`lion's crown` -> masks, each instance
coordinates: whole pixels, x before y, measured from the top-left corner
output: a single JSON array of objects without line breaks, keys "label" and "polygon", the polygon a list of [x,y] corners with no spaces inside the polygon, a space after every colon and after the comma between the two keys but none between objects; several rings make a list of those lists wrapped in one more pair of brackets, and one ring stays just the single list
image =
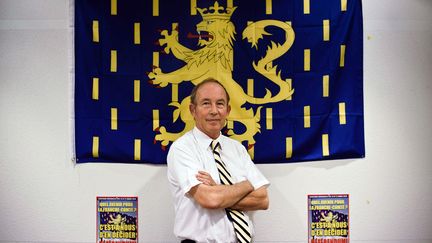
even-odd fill
[{"label": "lion's crown", "polygon": [[197,10],[201,15],[204,21],[205,20],[210,20],[219,19],[228,20],[232,17],[231,16],[237,7],[229,7],[225,8],[219,5],[219,4],[216,0],[213,7],[209,7],[209,10],[214,10],[210,12],[206,9],[208,8],[197,8]]}]

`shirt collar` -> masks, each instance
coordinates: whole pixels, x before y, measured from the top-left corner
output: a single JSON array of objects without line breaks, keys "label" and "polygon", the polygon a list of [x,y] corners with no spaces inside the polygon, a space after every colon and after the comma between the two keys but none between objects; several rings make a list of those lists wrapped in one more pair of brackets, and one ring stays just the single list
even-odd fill
[{"label": "shirt collar", "polygon": [[[195,126],[192,132],[197,141],[199,146],[203,149],[207,149],[209,148],[211,143],[214,140],[208,136],[200,130]],[[217,139],[213,139],[220,143],[221,148],[222,150],[222,134],[220,134]]]}]

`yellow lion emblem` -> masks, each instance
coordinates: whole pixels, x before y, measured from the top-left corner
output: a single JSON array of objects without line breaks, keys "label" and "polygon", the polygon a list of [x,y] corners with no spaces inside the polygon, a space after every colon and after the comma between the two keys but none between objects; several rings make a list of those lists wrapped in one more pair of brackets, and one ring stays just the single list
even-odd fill
[{"label": "yellow lion emblem", "polygon": [[[220,7],[217,1],[208,9],[196,8],[202,18],[201,22],[196,25],[196,29],[200,37],[198,42],[199,50],[191,50],[178,42],[178,31],[175,27],[170,34],[168,30],[163,30],[159,42],[160,46],[164,46],[164,52],[170,54],[186,63],[183,67],[165,74],[159,67],[154,67],[153,71],[148,74],[151,83],[160,87],[165,87],[169,84],[179,84],[185,81],[190,81],[195,85],[210,77],[215,78],[223,84],[232,98],[230,104],[232,109],[227,122],[239,122],[247,129],[242,133],[237,133],[228,127],[228,135],[241,142],[246,140],[249,147],[255,144],[254,135],[260,132],[260,111],[263,106],[258,106],[255,112],[252,108],[248,109],[242,108],[245,103],[261,105],[283,101],[290,97],[294,91],[289,83],[283,80],[277,70],[277,66],[272,67],[272,61],[280,57],[288,51],[294,42],[294,32],[290,25],[284,22],[276,20],[262,20],[248,25],[243,32],[243,39],[247,39],[256,49],[259,40],[265,35],[272,35],[263,30],[268,26],[274,26],[282,29],[285,33],[285,42],[281,44],[272,42],[272,45],[267,47],[266,55],[257,62],[252,63],[254,69],[279,87],[279,92],[274,95],[267,89],[264,97],[258,98],[246,94],[243,89],[232,77],[233,67],[233,44],[236,32],[234,24],[229,20],[237,7]],[[158,133],[155,137],[155,141],[160,141],[163,147],[174,141],[187,131],[193,128],[194,124],[193,118],[189,111],[190,97],[186,97],[180,102],[173,102],[169,105],[176,107],[173,114],[174,123],[179,118],[184,122],[185,126],[183,130],[178,133],[168,132],[163,125],[158,129]]]}]

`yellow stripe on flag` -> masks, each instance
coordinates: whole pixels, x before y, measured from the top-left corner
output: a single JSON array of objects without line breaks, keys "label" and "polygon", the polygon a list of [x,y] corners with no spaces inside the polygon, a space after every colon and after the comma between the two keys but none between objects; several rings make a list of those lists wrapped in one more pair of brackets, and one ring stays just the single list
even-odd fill
[{"label": "yellow stripe on flag", "polygon": [[273,128],[273,113],[272,108],[267,108],[266,111],[266,126],[267,130],[272,130]]},{"label": "yellow stripe on flag", "polygon": [[93,42],[99,42],[99,21],[97,20],[93,20],[92,25],[92,30]]},{"label": "yellow stripe on flag", "polygon": [[232,120],[227,120],[227,128],[229,129],[233,129],[234,127],[234,121]]},{"label": "yellow stripe on flag", "polygon": [[140,24],[141,23],[137,22],[135,23],[134,24],[134,44],[139,44],[141,43]]},{"label": "yellow stripe on flag", "polygon": [[178,102],[178,84],[172,84],[172,102]]},{"label": "yellow stripe on flag", "polygon": [[117,51],[115,50],[111,50],[111,60],[110,71],[113,72],[117,72]]},{"label": "yellow stripe on flag", "polygon": [[153,52],[153,66],[158,67],[159,67],[159,52]]},{"label": "yellow stripe on flag", "polygon": [[93,79],[92,86],[92,99],[94,100],[98,100],[99,98],[99,78],[94,77]]},{"label": "yellow stripe on flag", "polygon": [[304,14],[310,14],[310,0],[303,0],[304,12]]},{"label": "yellow stripe on flag", "polygon": [[247,79],[247,93],[248,95],[253,97],[254,95],[254,79]]},{"label": "yellow stripe on flag", "polygon": [[340,48],[340,67],[344,67],[345,65],[345,61],[346,47],[345,45],[341,45]]},{"label": "yellow stripe on flag", "polygon": [[323,156],[329,156],[330,152],[329,154],[329,138],[328,134],[323,134],[322,137],[322,150]]},{"label": "yellow stripe on flag", "polygon": [[341,0],[341,11],[347,11],[347,0]]},{"label": "yellow stripe on flag", "polygon": [[304,128],[310,128],[311,124],[310,110],[310,106],[304,106]]},{"label": "yellow stripe on flag", "polygon": [[190,12],[192,16],[197,15],[197,8],[196,10],[197,6],[197,0],[190,0]]},{"label": "yellow stripe on flag", "polygon": [[287,137],[286,140],[286,158],[288,159],[292,158],[293,150],[293,138],[291,137]]},{"label": "yellow stripe on flag", "polygon": [[98,158],[99,156],[99,137],[97,136],[93,136],[92,149],[92,157],[94,158]]},{"label": "yellow stripe on flag", "polygon": [[324,75],[322,79],[323,85],[323,97],[329,97],[329,75]]},{"label": "yellow stripe on flag", "polygon": [[134,160],[141,160],[141,140],[139,139],[135,139],[134,142]]},{"label": "yellow stripe on flag", "polygon": [[152,12],[153,16],[159,16],[159,0],[153,0]]},{"label": "yellow stripe on flag", "polygon": [[233,0],[227,0],[227,8],[232,8],[233,6]]},{"label": "yellow stripe on flag", "polygon": [[117,15],[117,0],[111,0],[111,15]]},{"label": "yellow stripe on flag", "polygon": [[330,39],[330,20],[326,19],[324,20],[323,21],[323,40],[325,41],[329,41]]},{"label": "yellow stripe on flag", "polygon": [[140,102],[140,85],[141,81],[139,80],[134,80],[134,102]]},{"label": "yellow stripe on flag", "polygon": [[310,71],[311,68],[310,65],[311,52],[310,49],[305,49],[304,52],[304,71]]},{"label": "yellow stripe on flag", "polygon": [[344,102],[340,102],[342,103],[339,103],[339,122],[341,125],[345,125],[346,123],[346,106]]},{"label": "yellow stripe on flag", "polygon": [[111,108],[111,130],[118,130],[118,109],[116,108]]},{"label": "yellow stripe on flag", "polygon": [[155,109],[153,111],[153,131],[157,129],[158,127],[159,129],[159,110]]},{"label": "yellow stripe on flag", "polygon": [[272,0],[266,0],[266,13],[267,15],[271,15],[272,13]]}]

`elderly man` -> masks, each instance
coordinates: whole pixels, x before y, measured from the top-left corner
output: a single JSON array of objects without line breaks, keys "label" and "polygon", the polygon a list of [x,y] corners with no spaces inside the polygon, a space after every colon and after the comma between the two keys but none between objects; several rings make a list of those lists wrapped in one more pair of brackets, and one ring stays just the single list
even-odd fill
[{"label": "elderly man", "polygon": [[191,94],[190,111],[195,121],[195,127],[174,142],[170,148],[167,159],[168,167],[168,178],[174,199],[175,211],[175,217],[174,234],[183,242],[251,242],[254,234],[252,222],[249,217],[248,212],[256,210],[264,210],[268,208],[269,202],[267,191],[268,181],[257,168],[250,158],[245,148],[238,142],[220,133],[225,124],[231,108],[229,104],[229,95],[225,88],[217,81],[213,79],[207,79],[196,86]]}]

